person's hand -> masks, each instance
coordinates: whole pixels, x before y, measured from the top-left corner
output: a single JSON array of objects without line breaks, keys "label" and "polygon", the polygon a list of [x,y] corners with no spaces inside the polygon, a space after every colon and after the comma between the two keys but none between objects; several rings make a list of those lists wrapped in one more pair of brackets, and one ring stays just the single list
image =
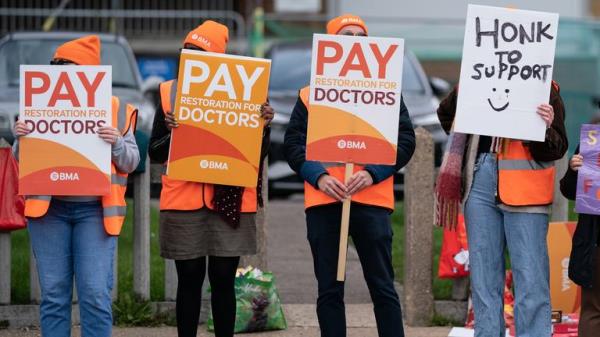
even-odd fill
[{"label": "person's hand", "polygon": [[578,171],[579,169],[583,164],[583,156],[579,154],[574,154],[569,163],[570,168],[574,171]]},{"label": "person's hand", "polygon": [[261,113],[261,118],[263,118],[265,122],[265,126],[269,125],[273,119],[275,113],[273,109],[270,105],[269,102],[266,102],[261,105],[260,111]]},{"label": "person's hand", "polygon": [[554,110],[552,105],[546,104],[545,103],[538,106],[537,110],[537,114],[543,119],[548,129],[551,126],[554,119]]},{"label": "person's hand", "polygon": [[98,129],[98,134],[101,139],[110,144],[113,145],[117,142],[118,139],[122,137],[120,131],[117,129],[111,126],[103,126]]},{"label": "person's hand", "polygon": [[373,179],[371,175],[368,171],[362,170],[353,174],[348,180],[347,185],[348,191],[348,195],[352,195],[356,193],[373,184]]},{"label": "person's hand", "polygon": [[334,177],[329,175],[325,174],[321,176],[317,182],[319,189],[320,190],[329,196],[339,201],[343,201],[347,195],[347,188],[344,184]]},{"label": "person's hand", "polygon": [[172,130],[173,128],[177,128],[179,125],[176,119],[175,118],[174,114],[172,111],[170,112],[165,113],[165,123],[168,130]]},{"label": "person's hand", "polygon": [[19,120],[17,121],[16,121],[14,129],[17,137],[25,136],[31,133],[32,131],[27,125],[27,124]]}]

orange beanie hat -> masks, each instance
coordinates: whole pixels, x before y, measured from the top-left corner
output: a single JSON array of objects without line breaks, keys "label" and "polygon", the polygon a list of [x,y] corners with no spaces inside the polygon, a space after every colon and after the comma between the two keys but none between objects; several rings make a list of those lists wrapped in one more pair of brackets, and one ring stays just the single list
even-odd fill
[{"label": "orange beanie hat", "polygon": [[73,62],[78,65],[100,65],[100,38],[96,35],[89,35],[81,38],[66,42],[57,48],[54,55],[54,59],[64,59]]},{"label": "orange beanie hat", "polygon": [[354,25],[362,27],[367,34],[368,32],[367,27],[363,20],[358,16],[350,14],[345,14],[332,19],[327,23],[327,34],[335,35],[343,28],[350,25]]},{"label": "orange beanie hat", "polygon": [[193,30],[189,32],[184,41],[184,46],[189,43],[203,49],[208,52],[223,53],[225,52],[229,37],[228,27],[224,25],[211,20],[207,20]]}]

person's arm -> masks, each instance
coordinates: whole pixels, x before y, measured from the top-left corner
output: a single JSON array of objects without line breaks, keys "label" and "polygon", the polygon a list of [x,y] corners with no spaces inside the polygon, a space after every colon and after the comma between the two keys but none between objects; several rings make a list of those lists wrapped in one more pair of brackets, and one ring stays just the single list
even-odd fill
[{"label": "person's arm", "polygon": [[533,158],[538,161],[552,161],[561,159],[564,156],[568,149],[568,141],[565,126],[565,111],[564,104],[560,95],[554,86],[551,87],[550,102],[554,111],[554,118],[550,128],[547,129],[544,142],[529,142],[529,148]]},{"label": "person's arm", "polygon": [[293,110],[288,127],[285,133],[283,151],[286,159],[289,165],[302,179],[306,181],[314,187],[318,188],[317,182],[322,175],[327,174],[325,167],[319,162],[306,160],[306,139],[308,116],[308,112],[306,107],[299,97]]},{"label": "person's arm", "polygon": [[134,131],[130,129],[123,137],[118,138],[116,142],[112,147],[111,151],[112,155],[112,161],[119,171],[130,173],[134,171],[140,162],[140,156],[139,151],[134,134]]},{"label": "person's arm", "polygon": [[168,159],[170,147],[171,133],[165,123],[165,116],[160,99],[154,117],[154,118],[152,131],[149,144],[148,153],[153,162],[164,164]]},{"label": "person's arm", "polygon": [[457,102],[458,89],[458,85],[441,101],[439,106],[437,112],[440,123],[445,132],[449,134],[452,128],[456,112]]},{"label": "person's arm", "polygon": [[401,102],[399,124],[399,129],[397,143],[397,156],[395,165],[368,165],[364,168],[371,175],[374,184],[381,182],[392,176],[406,165],[410,161],[415,149],[415,135],[413,126],[409,114],[408,110],[404,103],[403,99],[401,97]]},{"label": "person's arm", "polygon": [[[570,164],[568,168],[563,177],[560,181],[560,188],[561,192],[565,198],[572,200],[576,200],[576,194],[578,178],[578,172],[572,169]],[[574,153],[579,155],[579,145]]]}]

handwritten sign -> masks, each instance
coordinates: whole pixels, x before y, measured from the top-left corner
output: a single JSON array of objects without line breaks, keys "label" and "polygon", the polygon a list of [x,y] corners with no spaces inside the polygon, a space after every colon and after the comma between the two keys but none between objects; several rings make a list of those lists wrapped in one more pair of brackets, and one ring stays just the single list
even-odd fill
[{"label": "handwritten sign", "polygon": [[501,137],[524,140],[545,141],[546,124],[536,112],[538,106],[549,101],[557,34],[558,14],[473,5],[469,5],[467,15],[455,126],[455,132]]},{"label": "handwritten sign", "polygon": [[584,159],[583,165],[578,172],[578,181],[576,197],[576,213],[600,215],[600,125],[590,124],[585,124],[581,126],[580,143],[580,153]]},{"label": "handwritten sign", "polygon": [[307,140],[307,159],[315,161],[372,164],[394,164],[396,160],[396,151],[401,95],[404,43],[403,39],[370,37],[362,37],[315,34],[313,38],[313,48],[309,102],[310,106],[308,121]]},{"label": "handwritten sign", "polygon": [[110,193],[111,156],[110,145],[101,139],[97,133],[99,127],[111,125],[112,117],[112,105],[111,66],[70,66],[20,65],[20,96],[19,119],[29,126],[32,131],[29,135],[20,138],[19,182],[19,194],[27,195],[105,195]]},{"label": "handwritten sign", "polygon": [[270,60],[187,50],[183,50],[181,56],[176,99],[174,112],[180,126],[173,131],[167,173],[169,177],[174,179],[236,186],[257,187],[263,129],[263,121],[260,110],[261,105],[266,102],[270,70]]}]

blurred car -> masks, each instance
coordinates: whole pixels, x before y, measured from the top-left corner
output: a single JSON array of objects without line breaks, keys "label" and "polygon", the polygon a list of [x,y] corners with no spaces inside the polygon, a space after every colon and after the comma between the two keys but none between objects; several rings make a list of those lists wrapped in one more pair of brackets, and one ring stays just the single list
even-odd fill
[{"label": "blurred car", "polygon": [[[311,41],[306,41],[276,44],[269,50],[268,56],[272,61],[269,94],[270,102],[276,112],[272,125],[271,138],[271,149],[269,159],[269,192],[271,196],[284,196],[303,190],[303,182],[289,167],[283,156],[282,149],[285,131],[289,122],[293,108],[298,98],[298,90],[309,84],[310,78],[311,56]],[[443,95],[449,91],[450,85],[442,79],[436,78],[428,79],[418,60],[411,51],[406,51],[403,70],[402,91],[403,97],[414,125],[424,127],[432,134],[435,144],[435,156],[436,166],[440,165],[444,147],[447,137],[440,124],[436,112],[439,102],[437,96]],[[395,178],[394,190],[399,194],[403,189],[402,170]]]},{"label": "blurred car", "polygon": [[[48,65],[57,47],[67,41],[81,37],[88,34],[75,32],[20,32],[8,34],[0,40],[0,138],[4,138],[12,144],[14,137],[12,130],[19,111],[19,68],[20,64],[41,65]],[[146,98],[142,89],[144,85],[141,79],[134,55],[126,39],[122,36],[105,34],[99,34],[101,42],[101,55],[102,65],[112,65],[112,93],[123,101],[138,107],[138,116],[137,129],[135,134],[142,159],[137,171],[143,171],[155,109],[151,101]]]}]

